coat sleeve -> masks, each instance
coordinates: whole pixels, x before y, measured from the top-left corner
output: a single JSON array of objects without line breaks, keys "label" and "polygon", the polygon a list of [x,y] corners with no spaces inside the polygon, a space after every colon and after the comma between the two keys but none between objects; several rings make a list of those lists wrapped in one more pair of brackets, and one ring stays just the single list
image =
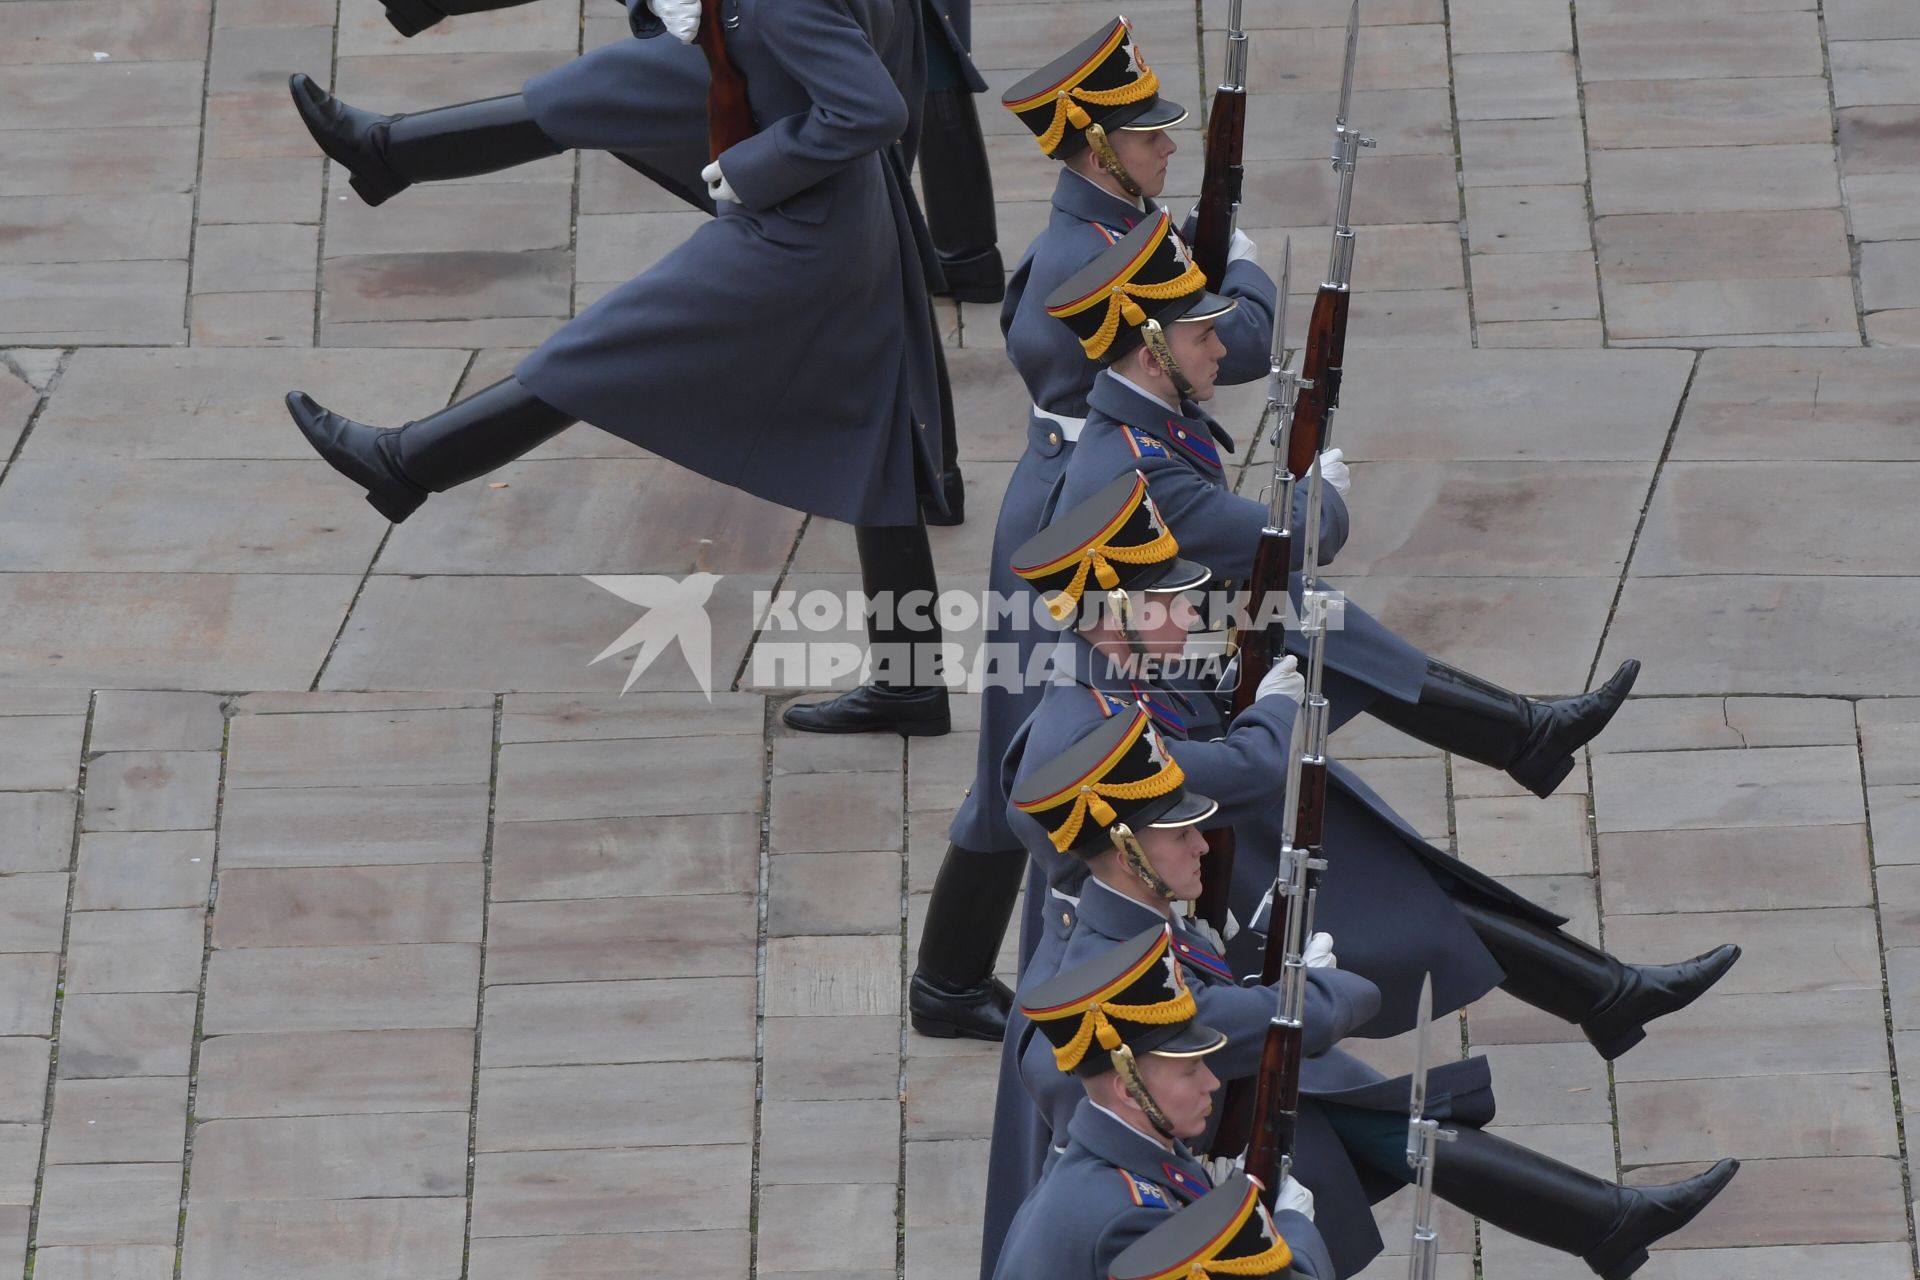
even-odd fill
[{"label": "coat sleeve", "polygon": [[[1180,546],[1180,555],[1210,568],[1215,575],[1244,583],[1252,572],[1254,557],[1269,515],[1266,504],[1233,492],[1222,484],[1206,480],[1185,463],[1175,459],[1140,458],[1134,465],[1147,478],[1153,500]],[[1348,526],[1346,506],[1332,486],[1323,487],[1319,564],[1329,564],[1346,539]],[[1302,529],[1306,516],[1306,486],[1296,487],[1293,512],[1295,529]],[[1299,572],[1306,540],[1296,535],[1290,550],[1292,571]]]},{"label": "coat sleeve", "polygon": [[[1194,990],[1198,1021],[1225,1034],[1228,1043],[1208,1059],[1210,1067],[1222,1081],[1251,1077],[1258,1069],[1267,1029],[1276,1008],[1277,992],[1274,987],[1211,983]],[[1322,1054],[1379,1010],[1379,992],[1367,979],[1340,971],[1310,971],[1307,987],[1302,1051],[1308,1058]],[[1330,973],[1338,975],[1330,980],[1323,976]]]},{"label": "coat sleeve", "polygon": [[1227,350],[1219,369],[1218,382],[1228,385],[1248,383],[1265,377],[1269,374],[1277,285],[1255,261],[1244,259],[1228,264],[1222,284],[1215,291],[1238,302],[1238,306],[1215,321],[1215,331]]},{"label": "coat sleeve", "polygon": [[1328,1249],[1312,1221],[1296,1211],[1286,1210],[1275,1215],[1275,1225],[1282,1239],[1286,1241],[1292,1254],[1291,1273],[1295,1280],[1334,1280],[1337,1275]]},{"label": "coat sleeve", "polygon": [[1297,706],[1290,699],[1276,696],[1257,700],[1238,716],[1224,737],[1206,741],[1191,739],[1176,743],[1172,750],[1192,789],[1218,802],[1220,822],[1230,826],[1260,818],[1281,802]]},{"label": "coat sleeve", "polygon": [[784,0],[761,7],[767,42],[782,67],[803,87],[812,103],[808,110],[770,123],[758,133],[727,149],[718,159],[724,176],[749,209],[769,209],[862,157],[893,144],[910,126],[908,106],[866,32],[844,6],[832,0]]}]

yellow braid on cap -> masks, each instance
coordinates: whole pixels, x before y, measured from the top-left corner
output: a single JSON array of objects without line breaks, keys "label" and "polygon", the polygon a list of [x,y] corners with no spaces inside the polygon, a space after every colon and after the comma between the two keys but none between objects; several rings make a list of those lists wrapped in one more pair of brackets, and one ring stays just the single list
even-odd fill
[{"label": "yellow braid on cap", "polygon": [[1152,286],[1125,281],[1112,286],[1106,299],[1108,308],[1100,328],[1091,336],[1080,341],[1090,359],[1099,360],[1111,348],[1123,319],[1128,326],[1137,328],[1146,322],[1147,316],[1135,299],[1167,300],[1203,290],[1207,284],[1207,276],[1196,264],[1191,263],[1178,278]]},{"label": "yellow braid on cap", "polygon": [[[1069,126],[1084,130],[1093,121],[1082,104],[1101,106],[1121,106],[1140,101],[1157,94],[1160,86],[1156,73],[1142,64],[1142,78],[1111,89],[1097,90],[1078,86],[1057,91],[1054,96],[1054,115],[1048,127],[1038,138],[1039,147],[1051,157],[1063,141]],[[1031,104],[1017,104],[1016,111],[1027,107]]]},{"label": "yellow braid on cap", "polygon": [[1191,991],[1180,981],[1180,995],[1169,1001],[1151,1005],[1131,1005],[1096,1002],[1084,1009],[1080,1027],[1071,1041],[1053,1050],[1056,1062],[1061,1072],[1072,1072],[1083,1060],[1095,1039],[1110,1054],[1125,1042],[1111,1019],[1115,1018],[1142,1025],[1168,1025],[1190,1020],[1197,1015],[1197,1006]]},{"label": "yellow braid on cap", "polygon": [[1149,542],[1130,546],[1094,546],[1085,550],[1071,580],[1046,600],[1048,611],[1056,621],[1064,620],[1077,606],[1083,596],[1090,573],[1103,590],[1112,590],[1119,585],[1119,577],[1113,563],[1138,565],[1159,563],[1173,558],[1178,552],[1178,541],[1163,527],[1162,532]]},{"label": "yellow braid on cap", "polygon": [[1165,794],[1184,784],[1184,774],[1179,765],[1170,760],[1168,766],[1156,775],[1128,783],[1107,783],[1095,782],[1082,784],[1064,824],[1050,833],[1050,839],[1057,850],[1064,853],[1073,845],[1087,817],[1091,815],[1098,826],[1105,828],[1113,824],[1117,815],[1105,799],[1145,800]]}]

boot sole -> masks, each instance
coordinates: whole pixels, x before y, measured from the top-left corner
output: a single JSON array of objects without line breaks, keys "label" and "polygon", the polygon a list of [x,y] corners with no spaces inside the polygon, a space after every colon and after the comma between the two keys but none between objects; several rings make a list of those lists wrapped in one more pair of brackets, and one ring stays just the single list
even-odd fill
[{"label": "boot sole", "polygon": [[782,720],[789,727],[802,732],[829,734],[853,734],[891,732],[903,737],[934,737],[947,735],[951,730],[950,717],[936,722],[912,723],[874,723],[839,725],[811,724],[795,718],[791,713],[795,708],[789,708],[788,712],[783,712]]},{"label": "boot sole", "polygon": [[[408,184],[383,180],[350,171],[349,184],[367,205],[376,208],[405,189]],[[345,161],[336,156],[334,158],[344,165]]]},{"label": "boot sole", "polygon": [[1649,1261],[1649,1250],[1642,1248],[1599,1272],[1603,1280],[1627,1280]]},{"label": "boot sole", "polygon": [[998,1044],[1004,1037],[1000,1035],[986,1035],[977,1030],[944,1020],[927,1017],[917,1014],[910,1014],[910,1024],[915,1033],[929,1038],[944,1039],[966,1038]]},{"label": "boot sole", "polygon": [[1603,1040],[1594,1040],[1590,1041],[1598,1054],[1606,1061],[1613,1061],[1635,1047],[1646,1038],[1647,1033],[1644,1026],[1635,1026],[1614,1034]]},{"label": "boot sole", "polygon": [[1572,772],[1575,762],[1573,755],[1568,755],[1553,763],[1544,773],[1523,775],[1516,773],[1508,775],[1539,798],[1549,798]]},{"label": "boot sole", "polygon": [[438,24],[446,16],[415,0],[383,0],[388,21],[403,37],[409,38]]}]

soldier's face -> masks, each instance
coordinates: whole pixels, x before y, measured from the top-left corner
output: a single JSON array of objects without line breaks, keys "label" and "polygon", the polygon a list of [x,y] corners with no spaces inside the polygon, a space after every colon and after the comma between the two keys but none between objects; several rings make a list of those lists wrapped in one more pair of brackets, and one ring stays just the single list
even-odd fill
[{"label": "soldier's face", "polygon": [[1158,197],[1165,188],[1169,158],[1178,148],[1166,130],[1131,131],[1122,129],[1109,133],[1109,140],[1118,159],[1147,197]]},{"label": "soldier's face", "polygon": [[1204,1133],[1212,1109],[1213,1095],[1220,1085],[1220,1081],[1207,1066],[1205,1058],[1162,1058],[1147,1054],[1137,1060],[1143,1085],[1182,1140],[1196,1138]]},{"label": "soldier's face", "polygon": [[1189,633],[1199,625],[1202,617],[1203,601],[1198,592],[1161,593],[1144,592],[1135,596],[1134,625],[1142,645],[1148,652],[1160,657],[1178,657],[1184,652]]},{"label": "soldier's face", "polygon": [[1210,320],[1175,323],[1168,330],[1168,346],[1175,360],[1193,388],[1192,399],[1203,402],[1212,399],[1225,349],[1216,332],[1214,322]]},{"label": "soldier's face", "polygon": [[1148,827],[1137,834],[1143,852],[1156,873],[1173,889],[1179,898],[1191,901],[1199,896],[1202,887],[1201,864],[1208,848],[1205,837],[1196,825],[1177,828]]}]

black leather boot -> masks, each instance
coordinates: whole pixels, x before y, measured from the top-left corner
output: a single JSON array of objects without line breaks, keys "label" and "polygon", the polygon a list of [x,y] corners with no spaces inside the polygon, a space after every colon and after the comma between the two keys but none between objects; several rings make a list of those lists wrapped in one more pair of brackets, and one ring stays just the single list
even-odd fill
[{"label": "black leather boot", "polygon": [[289,79],[292,96],[301,118],[324,153],[350,170],[350,184],[368,205],[377,206],[416,182],[451,179],[493,172],[560,153],[562,148],[539,129],[520,94],[393,116],[380,115],[350,106],[319,87],[309,76],[297,73]]},{"label": "black leather boot", "polygon": [[990,169],[972,92],[963,86],[928,92],[925,97],[918,163],[925,200],[925,218],[947,282],[947,294],[957,301],[988,304],[1003,301],[1005,291],[1004,266],[997,247],[997,225]]},{"label": "black leather boot", "polygon": [[956,415],[944,345],[936,318],[933,325],[934,348],[939,395],[943,467],[941,478],[942,493],[946,506],[945,514],[935,511],[930,504],[923,503],[923,513],[927,524],[946,527],[956,526],[964,522],[964,482],[959,465]]},{"label": "black leather boot", "polygon": [[1538,1244],[1579,1256],[1603,1280],[1625,1280],[1648,1261],[1648,1246],[1682,1228],[1721,1192],[1739,1168],[1738,1160],[1723,1160],[1705,1172],[1679,1182],[1645,1187],[1625,1187],[1595,1177],[1477,1128],[1457,1127],[1455,1140],[1438,1144],[1434,1165],[1434,1191],[1437,1196],[1493,1225]]},{"label": "black leather boot", "polygon": [[402,36],[411,37],[435,25],[446,17],[513,7],[530,2],[530,0],[382,0],[390,23]]},{"label": "black leather boot", "polygon": [[324,408],[303,392],[290,392],[285,400],[290,414],[313,448],[338,471],[366,489],[368,503],[395,524],[411,515],[431,493],[444,491],[520,457],[576,421],[535,396],[511,376],[436,413],[394,429],[383,429],[356,422]]},{"label": "black leather boot", "polygon": [[1645,1024],[1686,1007],[1715,984],[1742,955],[1739,946],[1728,943],[1693,959],[1670,965],[1628,965],[1565,932],[1522,919],[1472,900],[1456,899],[1454,903],[1507,975],[1501,988],[1525,1003],[1579,1026],[1601,1056],[1612,1061],[1645,1039]]},{"label": "black leather boot", "polygon": [[[789,705],[782,714],[786,724],[797,730],[825,733],[893,732],[905,736],[942,736],[951,730],[948,694],[944,684],[915,684],[916,670],[926,675],[925,660],[915,663],[916,647],[941,643],[940,630],[930,603],[924,621],[931,625],[916,627],[890,609],[891,618],[868,613],[869,650],[873,680],[837,697],[818,702]],[[910,592],[924,591],[937,598],[937,582],[924,522],[909,526],[855,527],[865,595],[898,603]]]},{"label": "black leather boot", "polygon": [[1538,796],[1550,796],[1573,769],[1572,753],[1599,734],[1623,703],[1637,678],[1640,662],[1628,659],[1603,687],[1585,694],[1558,700],[1532,700],[1430,657],[1424,684],[1416,705],[1379,697],[1367,708],[1375,717],[1428,744],[1503,771]]},{"label": "black leather boot", "polygon": [[1004,1035],[1013,993],[993,975],[994,965],[1026,873],[1028,859],[1024,850],[977,852],[950,844],[938,873],[928,907],[909,993],[910,1020],[917,1033],[938,1038],[967,1037],[998,1042]]}]

